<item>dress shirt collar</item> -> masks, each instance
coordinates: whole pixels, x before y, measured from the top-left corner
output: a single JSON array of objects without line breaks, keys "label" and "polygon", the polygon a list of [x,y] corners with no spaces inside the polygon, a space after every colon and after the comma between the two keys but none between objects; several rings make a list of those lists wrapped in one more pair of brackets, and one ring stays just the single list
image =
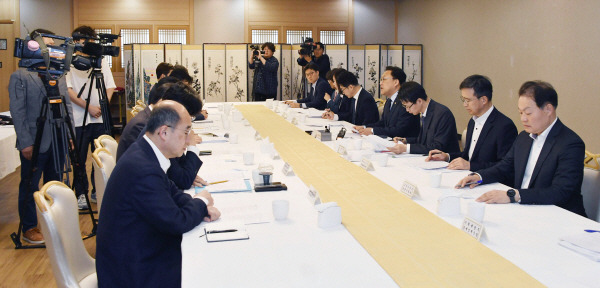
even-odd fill
[{"label": "dress shirt collar", "polygon": [[152,104],[150,104],[146,107],[148,107],[151,112],[153,110],[153,106],[155,105]]},{"label": "dress shirt collar", "polygon": [[474,123],[482,125],[486,122],[494,108],[493,104],[484,114],[478,117],[477,116],[473,116],[472,119],[476,122]]},{"label": "dress shirt collar", "polygon": [[397,97],[398,93],[398,91],[396,91],[390,98],[392,104],[393,104]]},{"label": "dress shirt collar", "polygon": [[147,135],[144,135],[143,138],[148,142],[155,154],[159,162],[161,169],[166,173],[169,168],[171,164],[169,159],[164,156],[164,155]]},{"label": "dress shirt collar", "polygon": [[431,102],[431,100],[429,100],[429,103],[428,101],[427,106],[423,113],[421,113],[421,117],[426,117],[427,111],[428,111],[428,107]]},{"label": "dress shirt collar", "polygon": [[542,140],[542,143],[545,142],[546,138],[558,119],[558,117],[557,116],[550,126],[546,128],[543,132],[538,135],[531,133],[530,132],[530,137],[535,140]]},{"label": "dress shirt collar", "polygon": [[359,95],[363,88],[361,87],[358,91],[353,97],[357,103]]}]

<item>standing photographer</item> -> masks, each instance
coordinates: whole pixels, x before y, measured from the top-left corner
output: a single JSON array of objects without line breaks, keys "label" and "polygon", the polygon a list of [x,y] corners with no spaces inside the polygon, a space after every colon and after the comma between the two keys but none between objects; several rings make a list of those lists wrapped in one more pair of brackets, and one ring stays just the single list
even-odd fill
[{"label": "standing photographer", "polygon": [[[41,114],[42,104],[47,96],[45,86],[37,72],[28,72],[26,68],[20,68],[11,74],[8,90],[10,101],[10,111],[14,124],[14,128],[17,136],[16,147],[20,152],[21,170],[21,180],[19,186],[18,209],[23,235],[23,240],[33,244],[40,244],[45,242],[37,224],[36,211],[33,193],[39,190],[39,183],[43,173],[44,182],[61,179],[60,172],[55,170],[54,163],[58,163],[62,168],[67,151],[63,151],[62,144],[52,148],[51,117],[45,119],[41,141],[38,148],[37,163],[33,163],[34,144],[38,130],[36,123]],[[67,88],[64,77],[57,80],[60,94],[66,96]],[[54,35],[53,32],[43,29],[36,29],[29,35],[32,40],[37,33]],[[66,105],[72,120],[71,102],[68,97],[64,98]],[[54,45],[54,39],[47,37],[43,37],[43,42],[47,45]],[[37,167],[31,175],[32,166]]]},{"label": "standing photographer", "polygon": [[301,47],[303,48],[298,51],[300,56],[297,60],[298,64],[304,67],[309,63],[315,63],[319,68],[319,74],[321,79],[326,80],[326,74],[331,70],[329,56],[324,53],[325,47],[323,43],[319,42],[312,43],[312,38],[308,38]]},{"label": "standing photographer", "polygon": [[253,50],[251,57],[249,59],[249,69],[255,69],[254,80],[254,84],[252,96],[254,101],[264,101],[269,98],[274,99],[277,95],[278,82],[277,75],[279,64],[277,58],[273,56],[275,49],[275,45],[269,41],[261,45],[262,53],[257,49]]},{"label": "standing photographer", "polygon": [[[98,89],[91,87],[91,91],[88,110],[88,115],[84,115],[90,81],[89,77],[91,70],[83,71],[78,70],[72,65],[69,73],[66,74],[67,84],[70,100],[74,103],[73,110],[76,138],[76,148],[80,148],[79,154],[82,161],[86,161],[89,147],[92,146],[92,151],[96,148],[92,141],[105,133],[99,100]],[[76,44],[85,44],[86,41],[95,42],[97,35],[94,29],[88,26],[80,26],[73,31],[73,39]],[[109,103],[115,87],[113,76],[106,58],[102,58],[101,63],[101,71],[104,77],[107,99]],[[87,203],[83,194],[87,194],[89,188],[86,176],[82,183],[76,181],[78,187],[74,187],[78,200],[78,205],[79,209],[87,209]],[[78,94],[84,85],[87,85],[80,98],[78,98]],[[95,189],[91,196],[91,202],[96,202]],[[89,56],[77,50],[77,54],[87,57]],[[84,118],[87,118],[85,128],[84,127]],[[94,180],[93,171],[90,179]]]}]

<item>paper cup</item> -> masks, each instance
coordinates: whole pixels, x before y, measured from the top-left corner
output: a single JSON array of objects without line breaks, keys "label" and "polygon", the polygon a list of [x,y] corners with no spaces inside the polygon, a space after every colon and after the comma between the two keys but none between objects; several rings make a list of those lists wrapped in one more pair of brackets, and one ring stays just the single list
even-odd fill
[{"label": "paper cup", "polygon": [[289,210],[289,201],[287,200],[274,200],[272,203],[273,215],[275,219],[275,220],[279,221],[284,220],[287,218]]},{"label": "paper cup", "polygon": [[436,172],[429,174],[430,185],[432,188],[436,188],[440,187],[441,182],[442,178],[442,173]]},{"label": "paper cup", "polygon": [[245,165],[253,165],[254,163],[254,153],[252,152],[247,152],[243,153],[243,161]]},{"label": "paper cup", "polygon": [[479,202],[473,201],[475,202],[470,202],[468,205],[468,211],[467,215],[472,219],[480,223],[483,223],[485,212],[485,203]]},{"label": "paper cup", "polygon": [[238,142],[238,135],[234,133],[230,133],[229,136],[229,140],[230,144],[237,144]]}]

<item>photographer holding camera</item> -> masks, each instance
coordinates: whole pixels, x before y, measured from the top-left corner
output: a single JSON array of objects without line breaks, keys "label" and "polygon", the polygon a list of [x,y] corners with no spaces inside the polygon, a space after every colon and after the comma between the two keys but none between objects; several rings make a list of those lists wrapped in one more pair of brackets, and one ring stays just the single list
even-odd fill
[{"label": "photographer holding camera", "polygon": [[[84,115],[85,111],[87,97],[78,97],[78,94],[85,84],[86,88],[82,96],[87,95],[90,84],[90,69],[85,71],[77,70],[72,65],[70,71],[66,75],[68,91],[71,102],[74,103],[73,110],[76,138],[76,147],[80,149],[79,154],[82,161],[86,161],[89,147],[92,146],[92,152],[95,148],[93,140],[106,133],[104,132],[102,113],[99,102],[98,89],[91,87],[91,91],[88,110],[88,115]],[[88,26],[80,26],[73,31],[72,35],[75,43],[84,45],[88,42],[94,42],[98,36],[94,29]],[[108,62],[107,58],[101,58],[101,71],[104,76],[107,98],[109,102],[116,86]],[[87,204],[84,194],[86,194],[89,188],[86,176],[83,183],[78,183],[74,189],[78,198],[78,205],[79,209],[87,209]],[[86,57],[91,56],[77,50],[76,54]],[[96,202],[95,192],[91,194],[91,202]],[[85,117],[87,117],[85,129],[83,127]],[[92,169],[92,185],[94,178]]]},{"label": "photographer holding camera", "polygon": [[[18,210],[23,232],[22,236],[24,241],[34,244],[44,243],[44,239],[37,225],[36,210],[33,193],[39,190],[39,183],[43,173],[44,183],[54,180],[61,180],[60,171],[56,171],[54,164],[58,163],[62,168],[67,152],[60,144],[53,147],[51,128],[51,117],[46,118],[41,122],[43,133],[39,143],[39,147],[34,147],[38,127],[36,123],[42,109],[44,100],[48,96],[42,80],[37,72],[30,71],[26,68],[20,68],[11,74],[8,90],[10,101],[10,111],[13,119],[14,127],[17,136],[16,147],[20,152],[21,170],[21,180],[19,186]],[[57,80],[59,94],[66,96],[67,88],[64,77]],[[32,31],[29,37],[33,40],[38,33],[43,34],[56,35],[52,32],[44,29],[37,29]],[[71,102],[68,97],[64,98],[68,112],[72,116]],[[51,37],[43,37],[43,42],[47,45],[56,45]],[[39,149],[36,160],[34,149]],[[32,167],[36,167],[31,175]]]},{"label": "photographer holding camera", "polygon": [[329,56],[324,53],[325,47],[324,43],[318,42],[313,43],[311,38],[307,38],[302,46],[301,44],[302,49],[298,51],[300,56],[297,60],[298,64],[304,67],[311,62],[316,64],[319,68],[319,74],[321,79],[326,80],[326,74],[331,70]]},{"label": "photographer holding camera", "polygon": [[259,51],[257,46],[253,45],[250,46],[253,50],[252,54],[249,59],[249,69],[255,69],[253,90],[252,95],[254,101],[264,101],[269,98],[274,99],[277,95],[278,82],[277,75],[279,64],[277,58],[273,56],[275,49],[275,45],[270,42],[266,42],[261,47],[262,51]]}]

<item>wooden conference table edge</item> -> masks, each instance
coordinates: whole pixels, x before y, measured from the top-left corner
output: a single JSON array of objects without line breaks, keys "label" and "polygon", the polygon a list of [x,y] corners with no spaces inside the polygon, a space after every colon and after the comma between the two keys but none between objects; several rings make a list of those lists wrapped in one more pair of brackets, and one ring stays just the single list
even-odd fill
[{"label": "wooden conference table edge", "polygon": [[[528,287],[543,286],[542,284],[507,260],[463,232],[444,221],[356,165],[343,159],[328,147],[305,133],[275,113],[261,105],[236,105],[238,109],[263,138],[268,136],[283,159],[292,166],[297,175],[307,184],[315,187],[324,201],[335,201],[343,208],[343,225],[400,286],[425,286],[430,287],[443,286],[460,287],[499,286]],[[331,171],[345,171],[342,178],[328,179]]]}]

